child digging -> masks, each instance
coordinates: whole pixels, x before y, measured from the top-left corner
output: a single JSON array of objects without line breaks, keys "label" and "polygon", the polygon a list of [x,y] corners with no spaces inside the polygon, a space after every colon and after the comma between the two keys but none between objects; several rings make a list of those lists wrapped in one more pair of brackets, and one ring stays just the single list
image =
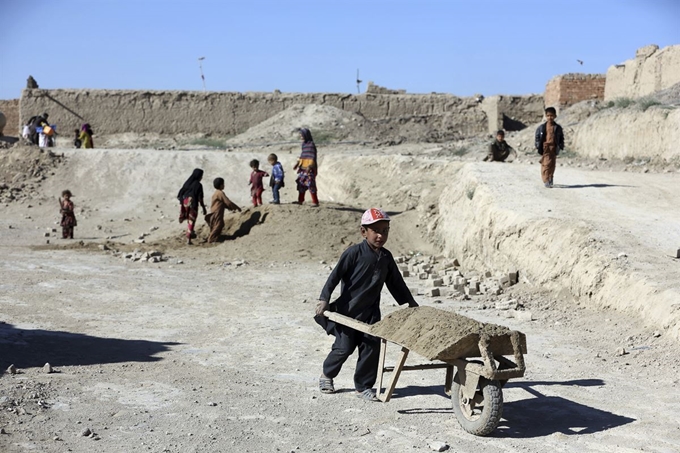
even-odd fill
[{"label": "child digging", "polygon": [[73,239],[73,235],[74,227],[77,226],[77,223],[74,211],[74,205],[71,200],[72,194],[69,189],[62,192],[62,198],[59,199],[60,207],[60,213],[62,218],[60,223],[62,227],[62,239]]},{"label": "child digging", "polygon": [[213,185],[216,190],[212,196],[210,213],[205,216],[205,221],[210,227],[210,234],[208,238],[208,243],[217,242],[225,225],[224,220],[224,215],[225,209],[232,211],[241,211],[241,208],[234,204],[223,192],[225,186],[224,179],[219,177],[214,180]]},{"label": "child digging", "polygon": [[[338,375],[344,363],[357,347],[358,357],[354,378],[356,396],[367,401],[377,401],[375,393],[372,388],[377,378],[380,344],[378,338],[330,321],[323,314],[327,309],[372,325],[381,319],[380,304],[380,294],[384,283],[398,304],[408,304],[409,308],[418,306],[402,277],[392,255],[384,246],[388,238],[390,219],[386,213],[379,209],[371,208],[362,214],[361,231],[364,241],[350,247],[344,252],[328,279],[321,293],[316,309],[315,320],[325,329],[328,334],[336,337],[331,350],[323,364],[323,371],[319,379],[319,388],[322,393],[335,393],[333,379]],[[342,283],[340,296],[333,303],[329,304],[332,293],[339,283]]]},{"label": "child digging", "polygon": [[249,164],[252,170],[249,182],[249,185],[251,185],[251,194],[252,200],[254,207],[262,205],[262,194],[264,190],[263,181],[263,177],[269,176],[269,174],[259,169],[259,161],[255,159],[252,159]]}]

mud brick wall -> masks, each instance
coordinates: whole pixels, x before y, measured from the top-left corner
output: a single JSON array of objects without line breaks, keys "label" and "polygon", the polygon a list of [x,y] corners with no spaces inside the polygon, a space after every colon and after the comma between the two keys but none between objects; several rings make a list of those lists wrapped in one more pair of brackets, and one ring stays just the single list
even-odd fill
[{"label": "mud brick wall", "polygon": [[0,100],[0,111],[6,116],[6,124],[4,128],[4,135],[9,136],[18,136],[20,133],[20,104],[19,99],[14,99],[10,100]]},{"label": "mud brick wall", "polygon": [[604,99],[608,101],[618,98],[639,98],[670,87],[680,82],[680,45],[668,46],[662,49],[655,45],[649,45],[636,50],[636,57],[621,64],[611,66],[607,72],[607,79]]},{"label": "mud brick wall", "polygon": [[[153,132],[161,134],[201,133],[225,136],[238,134],[296,104],[309,104],[326,105],[361,114],[369,120],[378,120],[430,116],[443,128],[454,128],[461,136],[473,136],[487,132],[487,115],[473,96],[464,98],[446,94],[366,94],[252,92],[141,91],[127,90],[24,89],[20,104],[20,114],[23,121],[38,113],[48,112],[51,120],[62,131],[73,129],[86,122],[93,125],[98,134],[138,133]],[[524,102],[522,97],[517,97],[517,102],[509,102],[507,109],[513,109],[511,116],[526,124],[533,124],[538,110],[536,101]]]},{"label": "mud brick wall", "polygon": [[572,73],[555,77],[547,83],[544,98],[546,107],[550,106],[555,107],[558,111],[562,108],[565,108],[585,100],[604,100],[604,96],[606,76],[602,74],[580,74]]}]

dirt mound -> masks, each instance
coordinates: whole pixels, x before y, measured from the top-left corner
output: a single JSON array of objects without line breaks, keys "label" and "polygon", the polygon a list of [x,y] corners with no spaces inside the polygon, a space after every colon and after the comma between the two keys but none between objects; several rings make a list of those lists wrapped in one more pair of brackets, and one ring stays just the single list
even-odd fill
[{"label": "dirt mound", "polygon": [[32,146],[19,143],[7,149],[0,151],[0,201],[6,203],[31,198],[36,195],[35,191],[41,182],[54,173],[53,170],[64,161],[64,157],[47,150]]},{"label": "dirt mound", "polygon": [[227,144],[231,146],[241,146],[282,143],[298,141],[297,130],[301,127],[309,128],[316,142],[352,140],[370,140],[375,138],[376,131],[373,125],[361,115],[329,106],[312,104],[306,105],[296,104],[257,125],[250,128],[245,132],[228,140]]},{"label": "dirt mound", "polygon": [[491,337],[507,337],[510,333],[510,329],[499,325],[482,323],[462,315],[430,307],[419,307],[412,309],[405,309],[399,310],[387,316],[372,327],[371,332],[376,335],[405,346],[431,360],[448,360],[458,358],[471,352],[476,356],[475,349],[480,337],[484,335]]},{"label": "dirt mound", "polygon": [[[218,243],[210,244],[206,242],[209,232],[208,227],[201,218],[197,230],[198,237],[191,248],[211,256],[214,263],[240,259],[254,261],[275,261],[279,262],[307,260],[322,260],[331,263],[337,260],[346,248],[363,240],[360,233],[360,220],[363,209],[339,204],[323,203],[319,208],[303,205],[267,205],[225,215],[225,228]],[[145,248],[163,250],[187,250],[186,240],[184,230],[168,238],[146,244]],[[394,255],[410,253],[414,245],[409,235],[396,233],[388,242],[387,247]],[[398,221],[400,230],[408,231],[415,218],[407,213],[391,216]]]},{"label": "dirt mound", "polygon": [[[197,246],[223,261],[238,259],[258,261],[295,261],[307,259],[336,261],[344,249],[362,240],[359,230],[359,224],[362,211],[347,206],[326,204],[318,208],[302,205],[266,205],[261,207],[244,209],[241,213],[225,214],[225,228],[218,243],[208,245],[205,241],[210,232],[208,227],[200,218],[197,230],[198,238],[195,242]],[[186,249],[184,233],[173,236],[170,240],[169,248]],[[161,242],[150,246],[161,246],[166,245]]]}]

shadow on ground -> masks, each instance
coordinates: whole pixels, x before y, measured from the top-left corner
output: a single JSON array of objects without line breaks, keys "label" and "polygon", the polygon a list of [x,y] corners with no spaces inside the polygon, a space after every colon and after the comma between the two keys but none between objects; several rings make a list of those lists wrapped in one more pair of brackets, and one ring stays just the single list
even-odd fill
[{"label": "shadow on ground", "polygon": [[[545,396],[533,388],[539,386],[578,386],[585,387],[606,385],[599,379],[585,379],[561,382],[508,382],[505,388],[521,388],[534,397],[504,403],[503,418],[491,437],[506,438],[532,438],[549,436],[556,433],[571,435],[591,434],[632,423],[634,419],[585,405],[557,396]],[[395,397],[430,394],[446,396],[443,385],[423,387],[411,386],[399,390],[400,394],[395,393]],[[410,415],[425,415],[435,413],[453,413],[450,400],[438,407],[430,408],[416,408],[397,411],[401,414]]]},{"label": "shadow on ground", "polygon": [[13,363],[18,369],[36,367],[41,367],[48,362],[53,366],[65,366],[128,362],[150,362],[162,360],[155,355],[168,350],[170,346],[180,344],[139,340],[130,340],[111,338],[104,338],[75,333],[56,331],[19,329],[12,325],[2,323],[0,327],[0,371],[5,369]]},{"label": "shadow on ground", "polygon": [[636,187],[634,186],[625,185],[603,184],[589,184],[575,185],[555,184],[554,188],[567,189],[571,189],[594,188],[600,188],[621,187]]}]

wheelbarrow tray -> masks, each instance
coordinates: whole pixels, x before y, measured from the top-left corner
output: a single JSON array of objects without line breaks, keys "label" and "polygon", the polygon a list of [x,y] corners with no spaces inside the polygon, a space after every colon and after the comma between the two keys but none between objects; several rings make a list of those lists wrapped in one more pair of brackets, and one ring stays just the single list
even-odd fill
[{"label": "wheelbarrow tray", "polygon": [[463,358],[484,357],[479,347],[480,339],[485,336],[488,343],[486,349],[492,356],[514,355],[512,336],[516,334],[522,354],[526,354],[526,337],[523,333],[513,331],[503,326],[479,322],[473,319],[456,313],[429,307],[419,307],[415,309],[399,310],[370,327],[371,334],[402,346],[421,355],[429,360],[438,360],[450,363],[455,360]]}]

